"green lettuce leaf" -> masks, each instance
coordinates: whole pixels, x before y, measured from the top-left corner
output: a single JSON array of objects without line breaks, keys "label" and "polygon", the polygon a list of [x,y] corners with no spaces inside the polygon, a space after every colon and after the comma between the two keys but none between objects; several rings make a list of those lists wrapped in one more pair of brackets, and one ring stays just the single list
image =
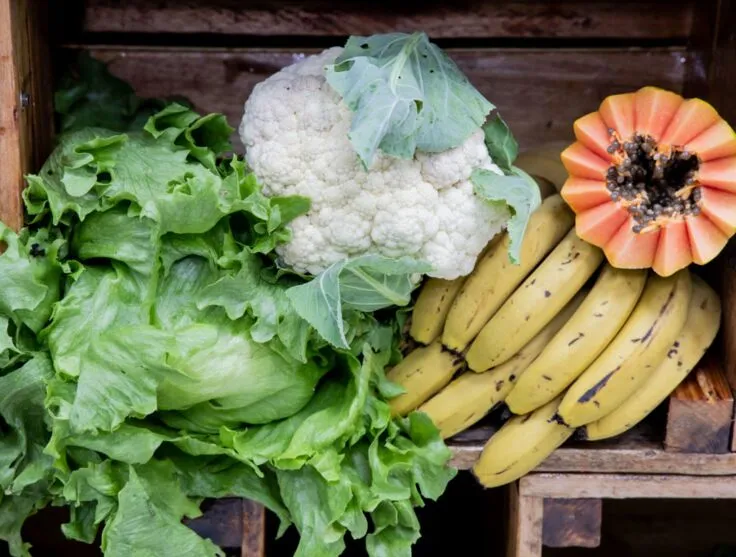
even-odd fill
[{"label": "green lettuce leaf", "polygon": [[66,131],[97,126],[119,131],[130,129],[139,129],[150,115],[158,111],[165,106],[165,101],[154,99],[142,99],[136,96],[130,85],[112,75],[105,64],[93,58],[86,53],[79,54],[71,70],[63,76],[54,95],[54,107],[60,118],[61,130]]},{"label": "green lettuce leaf", "polygon": [[60,254],[65,248],[65,242],[52,231],[42,230],[32,233],[24,230],[19,236],[0,222],[0,242],[6,245],[5,252],[0,255],[0,314],[12,320],[16,326],[24,325],[34,332],[38,332],[45,324],[51,314],[53,306],[59,299],[62,270],[59,260]]},{"label": "green lettuce leaf", "polygon": [[0,377],[0,539],[8,542],[12,557],[29,556],[27,545],[21,541],[21,528],[25,519],[47,504],[50,499],[49,489],[53,460],[42,452],[49,438],[47,424],[51,421],[44,408],[45,382],[53,376],[51,360],[45,354],[35,354],[23,366]]},{"label": "green lettuce leaf", "polygon": [[7,541],[11,557],[31,557],[29,544],[23,542],[21,535],[21,529],[26,519],[50,503],[48,482],[40,482],[27,489],[20,495],[0,495],[0,540]]},{"label": "green lettuce leaf", "polygon": [[349,137],[356,152],[365,166],[370,167],[377,149],[395,157],[411,159],[417,149],[426,152],[440,152],[458,146],[482,125],[487,115],[495,107],[474,88],[452,60],[423,33],[417,32],[412,34],[396,33],[349,38],[342,53],[326,70],[327,81],[337,91],[354,114]]},{"label": "green lettuce leaf", "polygon": [[42,452],[49,438],[47,424],[50,420],[45,410],[45,382],[53,376],[53,369],[51,361],[46,354],[37,354],[18,369],[0,377],[0,416],[9,429],[6,433],[0,428],[0,488],[8,494],[15,493],[20,494],[25,487],[43,479],[51,467],[52,460]]},{"label": "green lettuce leaf", "polygon": [[128,417],[143,417],[157,410],[179,410],[185,419],[207,430],[225,425],[266,422],[290,415],[299,410],[312,397],[315,385],[326,369],[323,363],[301,362],[283,356],[266,344],[254,341],[248,333],[254,322],[245,317],[233,322],[220,307],[198,309],[196,302],[201,291],[218,280],[221,275],[202,258],[188,257],[175,263],[167,275],[157,282],[151,282],[117,265],[108,270],[88,268],[74,283],[57,309],[48,333],[48,342],[59,373],[64,377],[76,379],[76,390],[69,414],[71,432],[112,431]]},{"label": "green lettuce leaf", "polygon": [[300,279],[296,280],[288,275],[277,278],[265,268],[262,259],[245,249],[228,255],[229,260],[226,264],[234,271],[223,276],[215,282],[204,288],[198,298],[198,308],[223,307],[230,319],[236,320],[247,314],[255,320],[250,330],[251,337],[258,342],[268,342],[275,338],[279,339],[288,354],[303,362],[307,362],[307,348],[311,333],[308,322],[298,314],[287,295],[287,289],[304,282]]},{"label": "green lettuce leaf", "polygon": [[185,555],[193,557],[224,556],[223,552],[209,540],[205,540],[181,523],[182,516],[195,517],[200,514],[198,505],[186,497],[169,479],[166,467],[160,469],[150,469],[146,475],[142,476],[134,468],[130,468],[128,481],[118,495],[117,509],[112,519],[107,523],[103,532],[102,547],[106,557],[128,557],[132,555],[146,556],[175,555]]},{"label": "green lettuce leaf", "polygon": [[[309,200],[297,197],[267,198],[243,160],[224,154],[231,129],[221,115],[200,116],[183,105],[173,104],[147,118],[145,104],[93,63],[86,86],[64,92],[66,132],[39,174],[29,177],[25,198],[32,225],[18,235],[0,230],[8,249],[0,257],[0,502],[0,538],[9,541],[13,555],[28,555],[19,533],[25,518],[49,503],[71,507],[64,533],[71,538],[91,543],[101,531],[105,555],[219,555],[223,552],[182,524],[184,518],[197,516],[203,497],[243,496],[263,503],[281,518],[281,530],[294,523],[302,535],[298,554],[307,557],[338,554],[346,534],[365,539],[370,555],[407,555],[420,532],[414,508],[439,495],[455,471],[447,467],[449,453],[428,418],[418,415],[396,421],[384,399],[393,392],[383,370],[399,359],[399,334],[412,293],[426,266],[410,259],[393,260],[373,256],[347,261],[317,281],[280,269],[273,248],[290,238],[286,224],[309,209]],[[108,129],[78,126],[94,119]]]},{"label": "green lettuce leaf", "polygon": [[100,128],[85,128],[61,136],[57,147],[37,175],[28,176],[28,188],[23,192],[28,212],[39,223],[49,211],[54,224],[71,223],[74,217],[83,220],[92,213],[105,211],[122,203],[128,203],[128,214],[154,221],[158,233],[199,234],[209,232],[224,216],[234,213],[244,213],[254,252],[267,253],[279,242],[288,239],[288,232],[283,225],[308,209],[309,203],[303,198],[280,198],[271,200],[263,195],[254,176],[237,157],[218,167],[215,160],[229,144],[230,129],[222,116],[213,114],[202,117],[182,105],[172,105],[149,119],[144,130],[122,133]]}]

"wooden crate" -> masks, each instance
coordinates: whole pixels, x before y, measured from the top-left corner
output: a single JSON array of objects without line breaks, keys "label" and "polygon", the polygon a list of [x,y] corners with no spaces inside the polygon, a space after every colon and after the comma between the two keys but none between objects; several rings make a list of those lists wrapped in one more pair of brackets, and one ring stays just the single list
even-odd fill
[{"label": "wooden crate", "polygon": [[[319,0],[127,0],[0,0],[0,219],[17,228],[22,224],[21,193],[24,172],[35,171],[48,153],[53,135],[51,95],[53,80],[73,53],[82,49],[109,63],[113,73],[131,82],[141,96],[186,95],[200,111],[222,111],[236,125],[244,101],[255,84],[301,55],[344,42],[346,35],[423,29],[448,50],[475,85],[499,107],[524,149],[555,140],[570,140],[572,119],[596,108],[602,97],[649,84],[708,99],[730,122],[736,122],[736,0],[618,0],[459,0],[455,1]],[[736,497],[732,388],[736,386],[736,246],[733,241],[716,262],[704,269],[709,280],[720,288],[724,309],[722,333],[712,359],[704,363],[670,399],[667,433],[638,430],[612,442],[565,446],[511,490],[510,555],[538,556],[542,545],[595,545],[600,523],[600,498],[615,496],[707,496]],[[242,545],[242,554],[252,557],[264,555],[262,508],[226,500],[192,526],[228,546]],[[492,431],[479,428],[452,440],[456,466],[469,468]],[[545,515],[562,517],[555,524],[544,520]]]}]

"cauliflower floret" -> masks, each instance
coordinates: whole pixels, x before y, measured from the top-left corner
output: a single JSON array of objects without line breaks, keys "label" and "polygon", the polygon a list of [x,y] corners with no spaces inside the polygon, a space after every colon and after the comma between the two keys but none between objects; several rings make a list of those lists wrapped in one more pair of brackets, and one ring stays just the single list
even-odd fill
[{"label": "cauliflower floret", "polygon": [[246,103],[239,132],[246,149],[246,160],[262,184],[266,195],[301,195],[312,199],[311,211],[290,223],[294,239],[276,249],[284,262],[299,272],[318,274],[335,262],[366,253],[376,253],[391,257],[411,256],[429,262],[433,268],[429,276],[451,279],[470,273],[478,255],[491,238],[502,230],[509,216],[507,208],[490,205],[474,195],[470,177],[474,169],[483,168],[502,174],[485,147],[483,130],[479,129],[460,146],[441,153],[417,153],[413,160],[397,159],[378,152],[370,169],[364,169],[348,138],[353,114],[324,78],[324,67],[334,61],[343,49],[332,48],[287,67],[257,85]]}]

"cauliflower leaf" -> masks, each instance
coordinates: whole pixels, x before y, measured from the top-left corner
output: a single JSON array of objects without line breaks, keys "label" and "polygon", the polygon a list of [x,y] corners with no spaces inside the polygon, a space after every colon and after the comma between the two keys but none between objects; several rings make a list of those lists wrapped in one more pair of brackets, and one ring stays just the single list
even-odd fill
[{"label": "cauliflower leaf", "polygon": [[507,174],[511,173],[513,163],[518,154],[518,144],[506,123],[497,112],[483,127],[485,138],[485,144],[492,159],[499,168]]},{"label": "cauliflower leaf", "polygon": [[418,283],[414,275],[418,273],[425,273],[430,270],[429,264],[406,257],[395,259],[372,254],[336,262],[310,282],[292,287],[285,292],[297,313],[314,327],[322,337],[335,347],[348,349],[350,344],[346,334],[345,319],[350,311],[369,312],[392,306],[404,306],[409,303],[411,293]]},{"label": "cauliflower leaf", "polygon": [[413,34],[395,33],[374,35],[370,37],[353,36],[348,39],[344,51],[326,70],[327,81],[341,96],[354,115],[349,138],[356,152],[366,168],[370,167],[377,149],[398,158],[411,159],[417,149],[426,152],[441,152],[458,146],[483,124],[487,115],[494,107],[468,80],[448,55],[430,41],[426,33],[418,32]]},{"label": "cauliflower leaf", "polygon": [[507,225],[507,229],[510,241],[509,246],[509,258],[514,264],[518,264],[521,245],[531,213],[541,204],[541,196],[538,186],[530,176],[517,167],[513,167],[510,175],[500,175],[484,169],[476,169],[471,176],[471,181],[474,186],[474,190],[477,195],[490,203],[507,205],[512,213]]}]

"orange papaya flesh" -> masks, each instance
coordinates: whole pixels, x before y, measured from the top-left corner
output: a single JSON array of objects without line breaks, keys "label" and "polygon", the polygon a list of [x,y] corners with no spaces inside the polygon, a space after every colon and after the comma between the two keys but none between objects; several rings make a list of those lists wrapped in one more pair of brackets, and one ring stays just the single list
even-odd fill
[{"label": "orange papaya flesh", "polygon": [[657,226],[650,230],[634,233],[633,228],[636,224],[633,217],[629,217],[628,221],[624,223],[608,242],[604,245],[604,253],[612,266],[624,269],[644,269],[652,267],[657,249],[660,230]]},{"label": "orange papaya flesh", "polygon": [[633,135],[635,131],[635,95],[631,92],[626,94],[613,95],[606,98],[599,107],[599,112],[603,120],[610,129],[616,132],[620,138],[627,138]]},{"label": "orange papaya flesh", "polygon": [[686,99],[679,107],[661,138],[660,142],[664,144],[682,146],[703,132],[714,124],[719,120],[719,116],[716,110],[708,103],[700,99]]},{"label": "orange papaya flesh", "polygon": [[722,232],[705,216],[688,216],[684,218],[687,226],[688,235],[693,261],[698,264],[703,265],[714,259],[726,245],[728,237]]},{"label": "orange papaya flesh", "polygon": [[720,190],[705,187],[701,187],[698,194],[699,200],[699,207],[702,212],[718,229],[729,237],[733,235],[736,230],[736,195]]},{"label": "orange papaya flesh", "polygon": [[705,186],[736,193],[736,156],[704,162],[700,165],[698,172],[698,180],[702,186]]},{"label": "orange papaya flesh", "polygon": [[668,276],[692,263],[703,264],[713,259],[736,230],[736,134],[709,104],[698,99],[684,100],[677,94],[654,87],[646,87],[636,92],[608,97],[601,104],[598,111],[575,120],[574,130],[577,141],[562,153],[561,158],[569,176],[561,191],[562,197],[576,214],[576,230],[579,237],[602,248],[612,266],[623,268],[651,268],[658,274]]},{"label": "orange papaya flesh", "polygon": [[705,162],[722,158],[736,156],[736,134],[732,128],[724,121],[720,120],[690,141],[685,145],[684,149],[691,152],[696,153],[701,162]]},{"label": "orange papaya flesh", "polygon": [[686,223],[683,219],[673,219],[668,225],[661,228],[656,252],[652,266],[653,271],[661,276],[667,277],[672,275],[676,272],[690,265],[693,261],[691,253]]},{"label": "orange papaya flesh", "polygon": [[604,247],[627,220],[628,214],[626,210],[617,203],[609,201],[576,215],[576,232],[578,236],[585,241],[599,247]]},{"label": "orange papaya flesh", "polygon": [[666,128],[670,123],[683,101],[681,96],[666,90],[653,87],[644,87],[635,93],[635,112],[636,132],[644,136],[661,137]]},{"label": "orange papaya flesh", "polygon": [[582,117],[575,121],[573,127],[575,136],[579,142],[584,145],[594,153],[606,161],[612,161],[612,149],[610,148],[611,136],[605,123],[599,113],[595,112]]},{"label": "orange papaya flesh", "polygon": [[584,178],[570,177],[565,182],[559,193],[576,214],[611,200],[610,195],[611,192],[607,189],[606,184],[603,180],[592,180]]},{"label": "orange papaya flesh", "polygon": [[576,142],[562,152],[561,157],[562,162],[569,174],[583,178],[598,180],[604,180],[610,163],[601,158],[591,151],[580,142]]}]

